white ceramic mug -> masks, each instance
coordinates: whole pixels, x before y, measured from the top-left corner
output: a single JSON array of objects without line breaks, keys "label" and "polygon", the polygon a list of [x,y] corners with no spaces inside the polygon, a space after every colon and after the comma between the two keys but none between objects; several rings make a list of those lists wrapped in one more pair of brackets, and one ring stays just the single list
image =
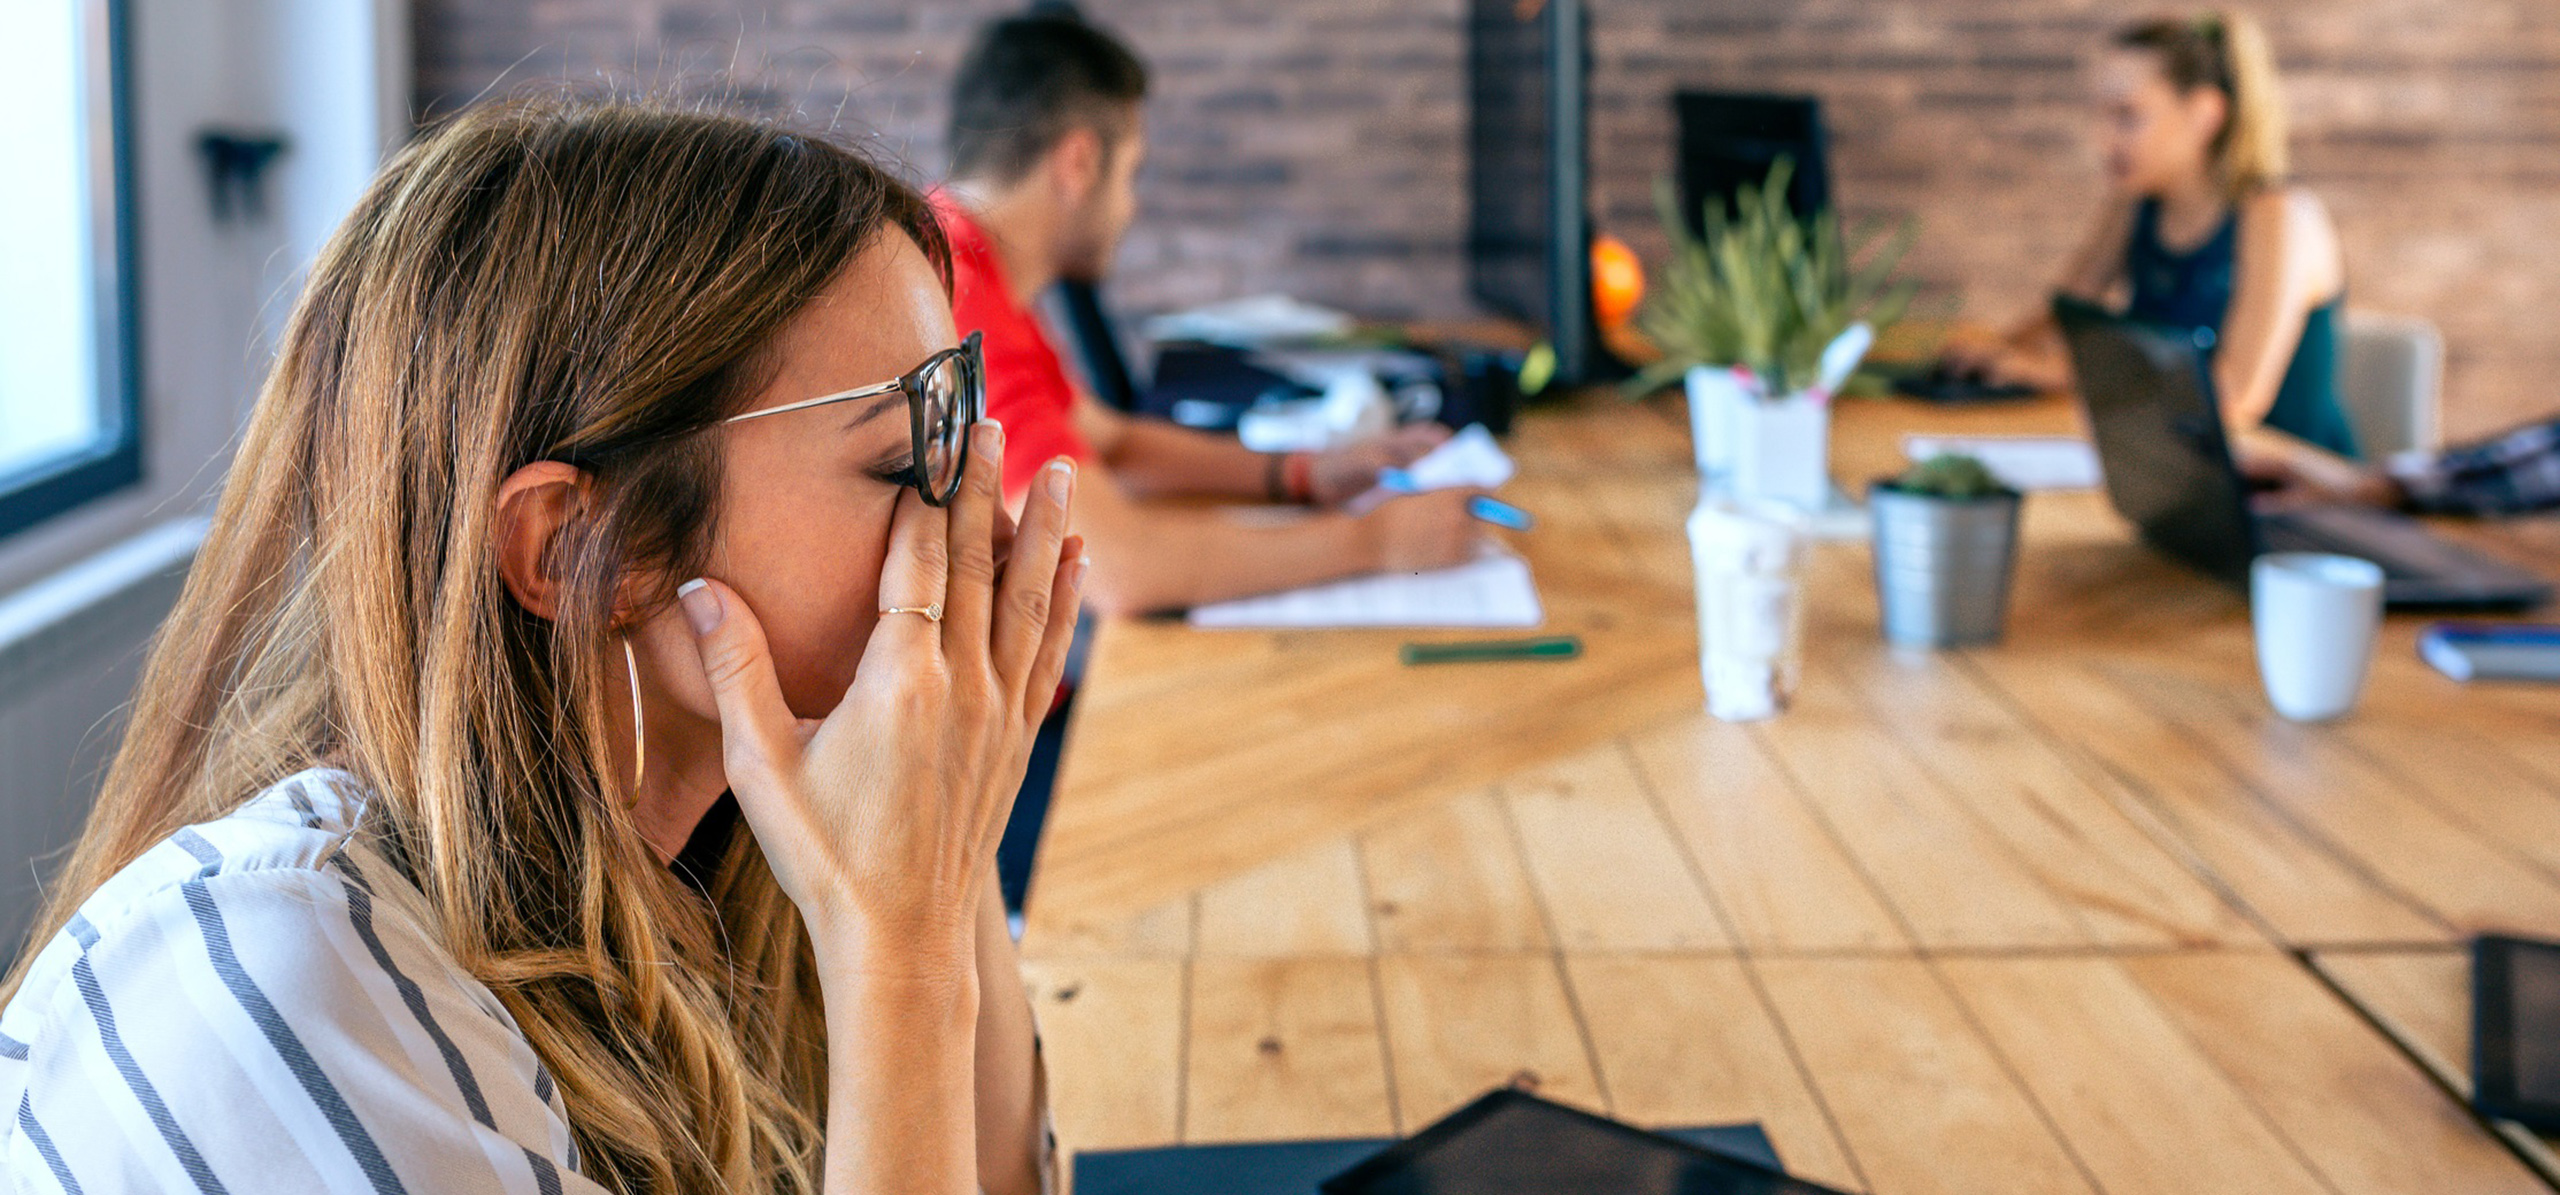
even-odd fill
[{"label": "white ceramic mug", "polygon": [[2366,678],[2382,613],[2384,571],[2370,561],[2348,556],[2305,552],[2259,556],[2252,566],[2252,616],[2260,674],[2270,703],[2283,717],[2300,722],[2324,721],[2347,713],[2354,705]]}]

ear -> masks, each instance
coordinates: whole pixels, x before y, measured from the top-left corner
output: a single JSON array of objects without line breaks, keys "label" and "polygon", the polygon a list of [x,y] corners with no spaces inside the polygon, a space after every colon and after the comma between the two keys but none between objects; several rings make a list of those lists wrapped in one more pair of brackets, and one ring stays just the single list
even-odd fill
[{"label": "ear", "polygon": [[515,471],[502,482],[495,500],[497,557],[502,579],[515,602],[545,621],[557,618],[561,582],[550,566],[551,549],[563,527],[579,514],[586,502],[587,475],[576,467],[556,461],[536,461]]},{"label": "ear", "polygon": [[2202,86],[2191,89],[2182,100],[2192,126],[2209,143],[2221,135],[2232,115],[2230,98],[2219,87]]},{"label": "ear", "polygon": [[1092,127],[1079,125],[1065,133],[1050,152],[1049,165],[1052,181],[1070,207],[1081,205],[1100,187],[1107,164],[1106,147],[1099,132]]}]

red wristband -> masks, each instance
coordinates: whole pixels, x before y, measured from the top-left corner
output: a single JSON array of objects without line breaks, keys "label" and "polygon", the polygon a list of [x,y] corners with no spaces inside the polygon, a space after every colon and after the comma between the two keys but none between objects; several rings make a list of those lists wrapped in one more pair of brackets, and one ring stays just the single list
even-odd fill
[{"label": "red wristband", "polygon": [[1285,458],[1283,471],[1285,489],[1290,500],[1302,504],[1310,503],[1314,500],[1312,455],[1304,452],[1292,452]]}]

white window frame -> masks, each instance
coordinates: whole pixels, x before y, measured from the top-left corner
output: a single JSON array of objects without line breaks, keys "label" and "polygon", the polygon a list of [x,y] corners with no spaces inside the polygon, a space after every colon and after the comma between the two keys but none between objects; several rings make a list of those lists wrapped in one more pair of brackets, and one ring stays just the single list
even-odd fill
[{"label": "white window frame", "polygon": [[143,461],[136,290],[130,86],[126,0],[76,0],[80,57],[77,69],[86,127],[81,131],[88,174],[88,244],[95,393],[79,398],[98,404],[98,433],[77,449],[32,461],[0,476],[0,537],[9,535],[141,481]]}]

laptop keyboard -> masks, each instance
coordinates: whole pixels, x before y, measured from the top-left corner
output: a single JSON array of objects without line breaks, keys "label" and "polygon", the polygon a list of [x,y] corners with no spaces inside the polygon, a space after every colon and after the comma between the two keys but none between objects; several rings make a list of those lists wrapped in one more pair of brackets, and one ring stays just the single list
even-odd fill
[{"label": "laptop keyboard", "polygon": [[2374,545],[2331,534],[2320,528],[2289,519],[2271,517],[2260,519],[2260,538],[2269,552],[2318,552],[2348,555],[2370,560],[2383,569],[2386,580],[2417,578],[2424,575],[2377,551]]}]

